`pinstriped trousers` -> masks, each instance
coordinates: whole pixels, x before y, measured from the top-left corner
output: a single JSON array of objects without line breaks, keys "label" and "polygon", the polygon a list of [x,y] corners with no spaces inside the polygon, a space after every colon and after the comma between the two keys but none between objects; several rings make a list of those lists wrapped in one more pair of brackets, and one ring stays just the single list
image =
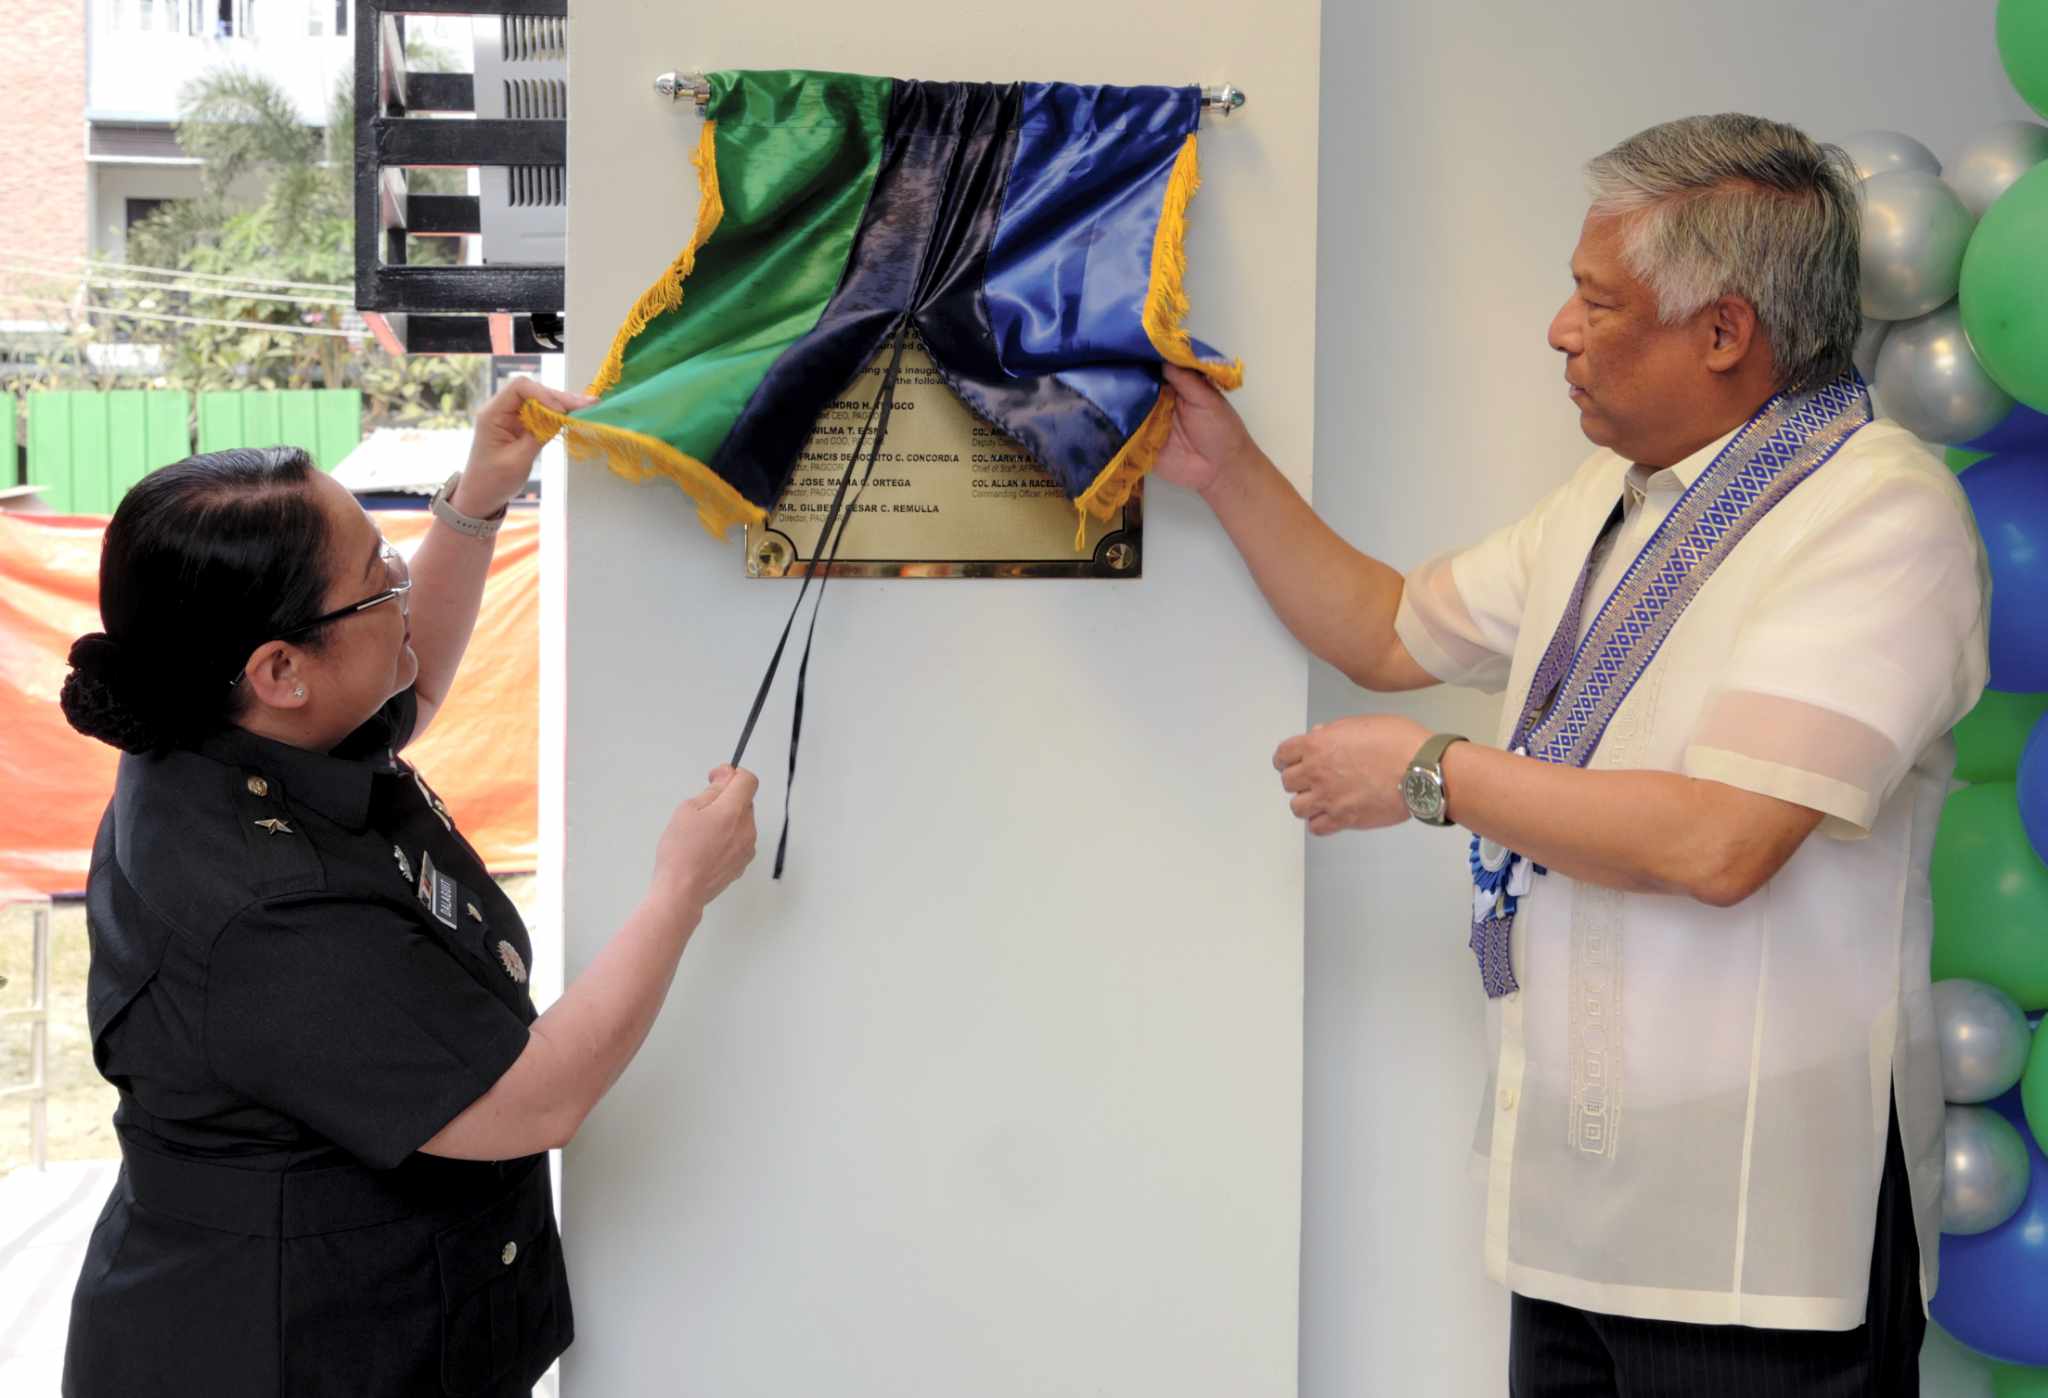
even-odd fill
[{"label": "pinstriped trousers", "polygon": [[1509,1373],[1509,1398],[1919,1398],[1918,1359],[1926,1325],[1919,1289],[1919,1253],[1894,1105],[1878,1205],[1865,1324],[1843,1333],[1701,1325],[1609,1316],[1516,1295],[1512,1298]]}]

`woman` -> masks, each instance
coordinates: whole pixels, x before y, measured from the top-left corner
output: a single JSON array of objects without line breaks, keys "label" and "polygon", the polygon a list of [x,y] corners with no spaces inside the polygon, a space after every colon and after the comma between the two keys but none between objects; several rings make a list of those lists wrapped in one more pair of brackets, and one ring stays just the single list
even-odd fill
[{"label": "woman", "polygon": [[73,1396],[523,1395],[572,1339],[571,1311],[543,1153],[567,1141],[643,1042],[702,910],[754,855],[753,776],[725,767],[675,813],[658,843],[652,884],[633,916],[544,1016],[525,993],[532,952],[520,920],[424,780],[397,755],[448,694],[476,617],[498,520],[526,479],[538,445],[517,419],[525,397],[566,412],[587,401],[520,380],[485,405],[468,465],[434,498],[435,521],[408,568],[352,497],[293,447],[199,455],[148,476],[121,501],[102,548],[101,609],[107,630],[79,640],[61,699],[73,726],[126,750],[89,872],[90,1022],[98,1068],[118,1089],[123,1171],[92,1237],[74,1300],[63,1391]]}]

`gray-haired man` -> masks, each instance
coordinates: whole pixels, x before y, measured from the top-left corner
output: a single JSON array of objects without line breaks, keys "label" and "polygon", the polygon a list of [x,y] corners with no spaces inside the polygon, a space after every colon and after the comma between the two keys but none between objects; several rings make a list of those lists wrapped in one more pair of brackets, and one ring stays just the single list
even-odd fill
[{"label": "gray-haired man", "polygon": [[1571,263],[1574,290],[1549,329],[1585,433],[1600,449],[1532,514],[1404,576],[1350,548],[1315,517],[1206,383],[1173,372],[1180,413],[1157,472],[1209,501],[1280,617],[1307,647],[1370,690],[1458,683],[1507,693],[1496,747],[1385,716],[1348,717],[1282,743],[1274,759],[1295,812],[1316,835],[1414,820],[1467,827],[1470,845],[1443,849],[1471,870],[1470,936],[1497,1046],[1482,1130],[1490,1178],[1485,1262],[1515,1292],[1510,1386],[1515,1395],[1912,1394],[1939,1217],[1942,1109],[1930,1026],[1928,862],[1954,754],[1945,734],[1974,703],[1986,676],[1983,556],[1962,495],[1938,459],[1872,408],[1849,360],[1856,330],[1859,205],[1846,163],[1796,130],[1748,116],[1687,118],[1639,134],[1588,165],[1594,200]]}]

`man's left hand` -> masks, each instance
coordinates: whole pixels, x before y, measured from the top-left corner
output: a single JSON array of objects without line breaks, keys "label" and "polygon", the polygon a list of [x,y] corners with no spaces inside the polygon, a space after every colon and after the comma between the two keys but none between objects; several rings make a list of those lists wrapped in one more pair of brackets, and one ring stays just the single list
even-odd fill
[{"label": "man's left hand", "polygon": [[1364,714],[1334,721],[1282,742],[1273,758],[1285,790],[1291,794],[1291,810],[1306,822],[1310,834],[1322,836],[1346,829],[1376,829],[1400,823],[1410,815],[1398,788],[1414,756],[1430,735],[1429,730],[1404,717]]}]

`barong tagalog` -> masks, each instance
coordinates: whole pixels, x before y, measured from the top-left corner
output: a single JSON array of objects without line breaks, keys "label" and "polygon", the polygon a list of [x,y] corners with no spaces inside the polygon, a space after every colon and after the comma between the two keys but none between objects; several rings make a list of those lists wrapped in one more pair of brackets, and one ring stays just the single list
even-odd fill
[{"label": "barong tagalog", "polygon": [[[1816,389],[1776,395],[1743,426],[1678,500],[1603,603],[1581,642],[1578,634],[1594,565],[1593,546],[1563,615],[1535,671],[1509,746],[1516,754],[1580,768],[1589,764],[1604,733],[1686,608],[1753,527],[1874,416],[1862,377],[1852,371]],[[1470,942],[1487,996],[1500,997],[1518,989],[1511,962],[1511,933],[1520,900],[1547,871],[1521,855],[1475,835],[1467,857],[1474,889]]]}]

